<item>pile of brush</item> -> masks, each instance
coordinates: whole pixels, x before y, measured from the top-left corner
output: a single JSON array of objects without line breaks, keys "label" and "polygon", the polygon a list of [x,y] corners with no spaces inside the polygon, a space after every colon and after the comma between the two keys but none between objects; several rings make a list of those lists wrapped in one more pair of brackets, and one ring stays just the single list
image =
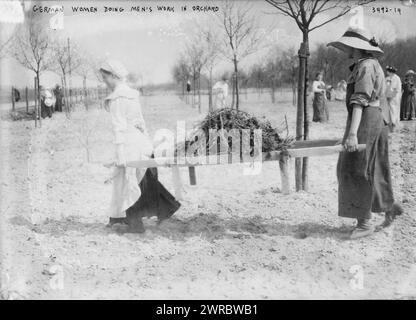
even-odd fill
[{"label": "pile of brush", "polygon": [[[234,129],[249,129],[251,133],[250,140],[250,146],[254,147],[254,130],[258,129],[262,129],[262,152],[279,151],[285,150],[294,143],[294,139],[288,135],[284,138],[280,136],[280,132],[277,128],[273,128],[271,124],[268,120],[260,120],[246,112],[228,108],[223,108],[211,112],[198,124],[197,129],[192,136],[198,136],[199,133],[204,133],[206,138],[206,146],[208,151],[211,148],[209,138],[209,129],[219,130],[219,135],[221,136],[222,130],[228,131]],[[186,141],[185,145],[176,145],[176,151],[185,149],[185,153],[189,146],[195,143],[195,139],[194,141]],[[233,143],[221,138],[219,142],[215,141],[214,143],[218,143],[222,142],[228,143],[229,148],[231,148]]]}]

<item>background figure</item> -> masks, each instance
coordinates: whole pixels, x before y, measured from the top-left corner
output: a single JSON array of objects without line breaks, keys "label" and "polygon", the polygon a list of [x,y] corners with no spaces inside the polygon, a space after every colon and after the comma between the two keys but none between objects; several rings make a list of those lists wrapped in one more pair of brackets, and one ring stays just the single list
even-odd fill
[{"label": "background figure", "polygon": [[40,86],[41,106],[41,115],[43,119],[47,117],[51,118],[52,117],[53,97],[52,93],[48,90],[46,89],[42,86]]},{"label": "background figure", "polygon": [[21,99],[19,90],[15,88],[13,88],[13,94],[15,102],[19,102],[20,100]]},{"label": "background figure", "polygon": [[55,105],[55,111],[62,112],[63,100],[63,96],[62,89],[58,84],[54,87],[56,88],[53,90],[55,97],[56,100]]},{"label": "background figure", "polygon": [[188,80],[186,86],[186,103],[189,103],[189,97],[191,90],[191,84],[190,80]]},{"label": "background figure", "polygon": [[224,75],[221,80],[216,83],[213,87],[213,92],[215,96],[213,107],[213,110],[224,108],[226,107],[226,100],[228,96],[229,86],[228,88],[227,79]]},{"label": "background figure", "polygon": [[399,125],[400,117],[400,104],[402,84],[400,78],[396,75],[397,69],[391,66],[386,66],[386,73],[387,74],[386,81],[386,98],[387,106],[386,115],[391,132],[393,132],[395,128]]},{"label": "background figure", "polygon": [[416,89],[414,85],[414,77],[415,73],[412,69],[406,72],[403,85],[402,86],[403,91],[402,95],[400,111],[400,120],[412,120],[416,115]]},{"label": "background figure", "polygon": [[340,101],[345,101],[346,95],[346,89],[347,85],[345,80],[341,80],[337,85],[337,87],[335,91],[335,100]]},{"label": "background figure", "polygon": [[314,93],[313,100],[313,122],[328,122],[329,118],[328,110],[326,104],[326,87],[323,81],[323,73],[319,72],[316,76],[315,80],[312,85],[312,92]]},{"label": "background figure", "polygon": [[326,97],[327,101],[331,101],[333,98],[334,90],[332,85],[328,85],[326,88]]}]

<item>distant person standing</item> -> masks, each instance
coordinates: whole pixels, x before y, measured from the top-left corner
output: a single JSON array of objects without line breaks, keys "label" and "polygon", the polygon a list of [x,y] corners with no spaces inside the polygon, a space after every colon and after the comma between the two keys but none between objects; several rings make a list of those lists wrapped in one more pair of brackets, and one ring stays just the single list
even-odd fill
[{"label": "distant person standing", "polygon": [[63,100],[63,96],[62,89],[58,84],[54,87],[56,88],[53,90],[55,97],[56,100],[55,105],[55,111],[62,112]]},{"label": "distant person standing", "polygon": [[214,86],[213,87],[213,92],[215,96],[215,98],[213,106],[213,110],[224,108],[226,107],[226,100],[228,96],[229,88],[227,81],[227,77],[223,76],[220,81],[216,82]]},{"label": "distant person standing", "polygon": [[397,69],[391,66],[386,66],[386,73],[387,74],[386,81],[386,97],[388,109],[387,111],[389,122],[389,129],[393,132],[395,128],[399,125],[400,117],[400,102],[401,98],[402,84],[400,78],[396,75]]},{"label": "distant person standing", "polygon": [[337,87],[335,91],[335,100],[338,101],[345,101],[346,95],[346,91],[347,85],[345,80],[341,80],[337,85]]},{"label": "distant person standing", "polygon": [[189,103],[189,97],[191,90],[191,84],[190,80],[188,80],[186,86],[186,103]]},{"label": "distant person standing", "polygon": [[47,117],[51,118],[52,117],[53,97],[52,93],[48,90],[46,89],[42,86],[40,86],[41,107],[41,115],[44,120]]},{"label": "distant person standing", "polygon": [[414,82],[415,73],[412,69],[406,72],[403,85],[402,86],[403,91],[402,96],[400,111],[400,121],[407,120],[412,120],[416,115],[416,90]]},{"label": "distant person standing", "polygon": [[19,102],[21,98],[19,90],[15,88],[13,88],[13,94],[15,102]]},{"label": "distant person standing", "polygon": [[314,95],[313,100],[313,122],[327,122],[329,119],[329,113],[327,109],[326,102],[326,89],[325,84],[323,81],[323,73],[319,72],[316,76],[315,80],[312,85],[312,91]]}]

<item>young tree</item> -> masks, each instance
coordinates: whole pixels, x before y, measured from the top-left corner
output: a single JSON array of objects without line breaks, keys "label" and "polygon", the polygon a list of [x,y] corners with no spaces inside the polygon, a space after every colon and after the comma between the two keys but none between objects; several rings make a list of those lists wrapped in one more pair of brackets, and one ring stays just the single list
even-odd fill
[{"label": "young tree", "polygon": [[48,69],[50,65],[51,55],[50,56],[51,41],[46,28],[34,19],[28,19],[25,24],[21,25],[15,36],[11,45],[11,56],[23,66],[28,69],[34,72],[38,83],[40,83],[40,77],[41,73]]},{"label": "young tree", "polygon": [[[309,45],[309,33],[347,14],[353,7],[365,4],[374,1],[372,0],[345,1],[341,0],[264,0],[278,10],[278,12],[293,19],[302,33],[303,39],[298,54],[299,58],[297,116],[296,133],[297,140],[309,140],[309,118],[307,105],[308,69]],[[308,158],[301,159],[297,158],[295,163],[296,171],[296,190],[308,190]],[[321,18],[323,13],[328,13],[331,12],[331,16],[314,24],[319,16]]]},{"label": "young tree", "polygon": [[83,78],[83,87],[84,105],[86,109],[87,111],[88,109],[88,97],[87,80],[90,76],[94,75],[94,73],[89,63],[88,55],[85,53],[78,53],[79,57],[77,61],[78,65],[75,70],[75,73]]},{"label": "young tree", "polygon": [[9,48],[12,43],[13,43],[14,39],[14,34],[11,30],[10,34],[6,34],[6,32],[2,30],[8,29],[3,25],[5,25],[4,23],[0,23],[0,60],[6,56],[9,52]]},{"label": "young tree", "polygon": [[240,3],[235,1],[225,0],[222,9],[218,15],[220,27],[223,33],[222,38],[222,46],[221,51],[225,58],[226,58],[232,62],[234,68],[233,81],[233,85],[232,108],[235,104],[237,111],[239,108],[239,63],[248,56],[260,50],[260,46],[262,39],[262,35],[259,28],[257,27],[255,17],[251,15],[252,5],[247,3]]},{"label": "young tree", "polygon": [[[198,92],[198,109],[201,113],[201,71],[206,63],[207,59],[206,53],[205,55],[204,47],[200,45],[200,41],[196,37],[201,35],[196,35],[195,38],[188,42],[186,46],[185,52],[188,59],[188,63],[190,67],[190,71],[193,81],[193,96],[195,101],[196,92]],[[196,87],[199,89],[196,91]]]},{"label": "young tree", "polygon": [[198,38],[202,40],[202,43],[204,54],[203,60],[205,61],[203,68],[208,74],[208,87],[209,107],[209,111],[213,111],[213,99],[212,95],[213,79],[213,71],[220,58],[220,53],[219,48],[220,44],[219,40],[216,36],[216,33],[214,29],[210,24],[206,23],[206,24],[198,26],[197,31],[199,33]]},{"label": "young tree", "polygon": [[177,83],[181,85],[182,93],[182,99],[185,96],[186,84],[191,75],[190,74],[190,68],[183,54],[182,54],[174,66],[172,70],[172,74],[175,81]]}]

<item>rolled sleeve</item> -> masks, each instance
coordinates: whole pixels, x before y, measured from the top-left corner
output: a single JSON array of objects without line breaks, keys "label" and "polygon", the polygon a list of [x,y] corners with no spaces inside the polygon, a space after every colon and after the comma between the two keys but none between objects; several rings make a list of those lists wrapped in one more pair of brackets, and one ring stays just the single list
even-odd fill
[{"label": "rolled sleeve", "polygon": [[110,106],[110,112],[114,137],[114,143],[117,144],[121,144],[125,143],[125,134],[127,127],[126,119],[124,113],[123,107],[122,98],[118,98],[113,100],[112,99]]},{"label": "rolled sleeve", "polygon": [[368,106],[370,102],[373,98],[375,83],[375,72],[369,66],[363,66],[357,71],[357,75],[355,79],[354,89],[354,93],[352,95],[350,100],[350,104],[355,104],[364,107]]}]

